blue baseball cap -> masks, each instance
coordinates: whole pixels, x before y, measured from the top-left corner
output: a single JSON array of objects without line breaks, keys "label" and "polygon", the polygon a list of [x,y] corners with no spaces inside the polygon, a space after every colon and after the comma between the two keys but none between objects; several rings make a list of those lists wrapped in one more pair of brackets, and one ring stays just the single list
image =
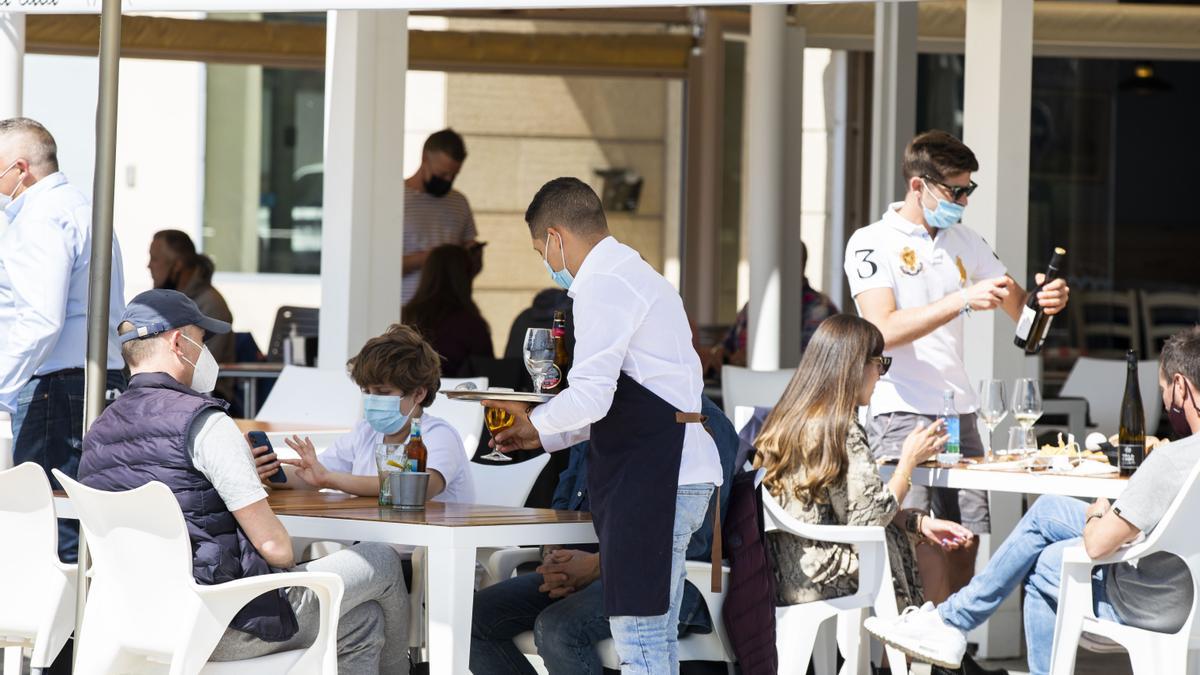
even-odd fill
[{"label": "blue baseball cap", "polygon": [[203,314],[193,300],[179,291],[164,289],[154,289],[139,294],[129,302],[121,318],[121,323],[130,322],[135,329],[119,336],[119,342],[123,343],[191,325],[197,326],[205,330],[205,340],[212,334],[223,334],[231,331],[230,323],[209,317]]}]

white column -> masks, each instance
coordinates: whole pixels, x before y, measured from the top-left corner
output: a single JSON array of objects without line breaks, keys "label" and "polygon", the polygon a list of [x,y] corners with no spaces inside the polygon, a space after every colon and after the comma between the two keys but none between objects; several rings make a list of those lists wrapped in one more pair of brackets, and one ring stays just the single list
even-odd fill
[{"label": "white column", "polygon": [[783,114],[784,126],[783,146],[785,151],[784,164],[784,208],[781,223],[781,291],[779,367],[789,368],[797,366],[801,357],[803,276],[802,245],[802,169],[804,162],[802,143],[804,132],[803,114],[804,102],[804,52],[806,44],[806,29],[798,26],[785,27],[785,62]]},{"label": "white column", "polygon": [[23,73],[25,42],[25,15],[21,13],[2,13],[0,17],[0,120],[22,115]]},{"label": "white column", "polygon": [[786,7],[782,5],[754,5],[751,9],[751,32],[747,57],[746,112],[745,116],[747,160],[744,175],[746,201],[744,210],[749,242],[750,286],[750,303],[748,334],[749,364],[752,369],[768,370],[780,368],[781,290],[781,235],[784,213],[784,131],[784,94],[786,87]]},{"label": "white column", "polygon": [[917,2],[876,1],[875,6],[874,70],[872,110],[872,123],[870,217],[876,218],[883,213],[888,204],[900,198],[905,190],[900,164],[905,146],[916,133]]},{"label": "white column", "polygon": [[[963,222],[991,242],[1012,277],[1027,287],[1026,277],[1033,16],[1033,0],[968,0],[966,23],[964,141],[974,151],[981,169],[972,177],[979,185],[966,210]],[[1022,374],[1024,354],[1011,343],[1015,324],[1001,311],[974,314],[965,324],[966,364],[972,383],[992,377],[1011,381]],[[1019,601],[1015,593],[972,639],[979,642],[981,654],[990,658],[1020,656],[1021,642]],[[992,542],[1000,542],[1020,516],[1019,496],[992,495]],[[981,546],[979,566],[986,563],[988,546]]]},{"label": "white column", "polygon": [[403,192],[403,153],[407,59],[407,11],[334,11],[329,13],[327,36],[324,199],[323,211],[319,364],[326,369],[341,369],[368,338],[378,334],[400,318]]}]

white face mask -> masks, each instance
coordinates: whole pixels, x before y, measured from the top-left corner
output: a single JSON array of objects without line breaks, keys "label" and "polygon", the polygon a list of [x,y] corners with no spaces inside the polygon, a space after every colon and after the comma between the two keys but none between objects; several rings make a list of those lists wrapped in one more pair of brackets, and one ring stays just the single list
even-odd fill
[{"label": "white face mask", "polygon": [[201,348],[201,352],[195,364],[180,355],[183,360],[193,366],[194,370],[191,387],[195,391],[202,394],[211,393],[215,387],[219,372],[219,366],[206,345],[200,345],[181,333],[180,336],[189,342]]}]

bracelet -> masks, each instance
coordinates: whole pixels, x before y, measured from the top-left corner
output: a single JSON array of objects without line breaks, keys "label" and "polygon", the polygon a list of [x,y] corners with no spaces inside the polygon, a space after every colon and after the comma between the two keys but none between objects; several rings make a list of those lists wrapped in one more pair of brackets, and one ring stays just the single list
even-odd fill
[{"label": "bracelet", "polygon": [[966,289],[960,289],[960,293],[962,297],[963,301],[963,306],[959,313],[963,315],[970,316],[973,311],[971,307],[969,298],[966,292]]},{"label": "bracelet", "polygon": [[1090,514],[1089,513],[1085,521],[1085,525],[1089,523],[1094,519],[1104,518],[1105,512],[1094,512]]}]

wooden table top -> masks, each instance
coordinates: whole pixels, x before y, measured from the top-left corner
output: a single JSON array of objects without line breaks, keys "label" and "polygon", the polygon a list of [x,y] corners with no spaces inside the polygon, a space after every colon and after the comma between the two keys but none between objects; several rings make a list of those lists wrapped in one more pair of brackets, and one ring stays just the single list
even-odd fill
[{"label": "wooden table top", "polygon": [[417,524],[442,527],[498,526],[503,525],[539,525],[561,523],[590,523],[590,513],[544,509],[435,502],[428,502],[424,511],[399,511],[378,506],[377,497],[359,497],[338,493],[285,490],[277,490],[270,493],[268,502],[277,515]]},{"label": "wooden table top", "polygon": [[345,433],[350,431],[350,427],[344,427],[294,422],[271,422],[240,418],[235,418],[235,422],[243,434],[249,431],[262,431],[268,433],[293,433],[320,432]]}]

